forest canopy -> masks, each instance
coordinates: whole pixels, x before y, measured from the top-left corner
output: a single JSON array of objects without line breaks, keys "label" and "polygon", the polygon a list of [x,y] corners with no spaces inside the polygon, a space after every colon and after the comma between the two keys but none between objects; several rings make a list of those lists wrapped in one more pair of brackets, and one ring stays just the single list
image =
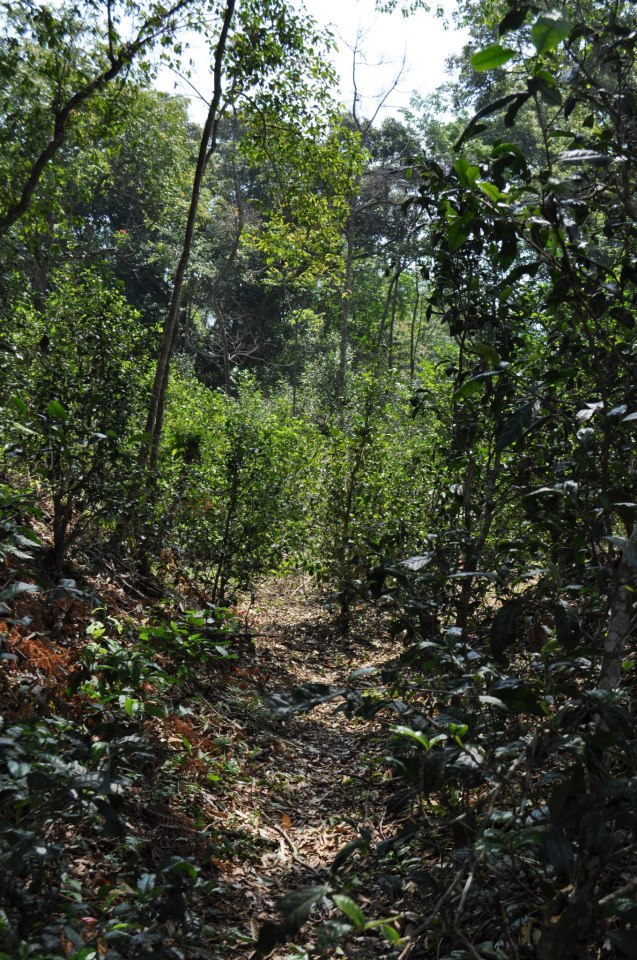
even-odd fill
[{"label": "forest canopy", "polygon": [[[454,16],[470,39],[454,60],[457,77],[395,116],[367,115],[335,96],[331,35],[288,0],[3,2],[0,6],[0,686],[0,959],[308,957],[587,960],[636,956],[635,592],[637,585],[637,14],[629,0],[576,0],[561,7],[524,0],[460,0]],[[258,845],[280,794],[256,768],[270,749],[252,744],[265,735],[315,752],[321,771],[334,762],[349,790],[339,851],[309,865],[292,838],[290,815],[272,828],[291,859],[284,877]],[[298,623],[274,656],[257,617],[259,598],[301,583],[324,619],[312,641],[320,658],[292,670]],[[159,62],[185,73],[193,31],[210,51],[205,121],[193,122],[184,99],[154,87]],[[206,803],[227,811],[246,782],[265,799],[241,819],[208,818]],[[223,905],[249,883],[242,914],[230,924]]]}]

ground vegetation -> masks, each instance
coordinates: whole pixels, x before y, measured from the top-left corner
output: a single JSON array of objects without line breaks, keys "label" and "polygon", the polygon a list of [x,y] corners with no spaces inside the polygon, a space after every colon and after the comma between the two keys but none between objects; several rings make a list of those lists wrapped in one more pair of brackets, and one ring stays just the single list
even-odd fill
[{"label": "ground vegetation", "polygon": [[[179,5],[75,4],[1,6],[0,207],[0,959],[5,960],[225,960],[229,957],[488,960],[609,960],[637,953],[635,680],[637,313],[637,23],[632,3],[583,0],[559,9],[541,3],[462,0],[456,13],[471,35],[456,82],[383,123],[345,110],[330,97],[329,36],[285,1]],[[201,30],[210,48],[210,113],[202,130],[190,121],[184,101],[153,90],[154,55],[186,70],[184,28]]]}]

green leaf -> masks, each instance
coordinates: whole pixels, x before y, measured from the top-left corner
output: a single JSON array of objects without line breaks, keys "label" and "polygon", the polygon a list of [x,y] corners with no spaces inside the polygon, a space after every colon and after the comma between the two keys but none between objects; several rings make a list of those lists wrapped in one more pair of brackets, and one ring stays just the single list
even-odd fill
[{"label": "green leaf", "polygon": [[539,17],[535,22],[531,31],[531,40],[539,55],[555,49],[567,37],[571,27],[570,21],[565,11],[555,10]]},{"label": "green leaf", "polygon": [[11,776],[15,779],[21,779],[27,776],[31,769],[31,763],[9,759],[7,762],[7,767]]},{"label": "green leaf", "polygon": [[501,357],[496,349],[491,344],[480,342],[474,344],[473,348],[478,355],[484,360],[492,365],[500,364],[501,360]]},{"label": "green leaf", "polygon": [[384,918],[376,920],[368,921],[365,923],[364,930],[366,931],[381,928],[387,923],[387,919],[394,920],[398,918],[394,917],[392,918]]},{"label": "green leaf", "polygon": [[462,217],[457,217],[450,225],[447,230],[447,242],[451,253],[455,253],[462,247],[468,238],[469,234],[469,226]]},{"label": "green leaf", "polygon": [[[167,708],[164,704],[160,703],[145,702],[143,705],[143,711],[145,715],[162,719],[167,716]],[[184,737],[181,739],[187,743]]]},{"label": "green leaf", "polygon": [[16,395],[14,395],[10,398],[10,402],[15,409],[22,415],[26,415],[28,409],[26,404],[21,398]]},{"label": "green leaf", "polygon": [[371,835],[368,830],[363,830],[362,835],[350,841],[342,848],[338,852],[334,858],[330,867],[330,872],[335,873],[350,857],[356,850],[362,850],[368,853],[371,839]]},{"label": "green leaf", "polygon": [[458,150],[464,141],[468,139],[480,130],[486,129],[486,125],[480,125],[478,121],[497,112],[507,106],[515,105],[519,100],[526,101],[530,95],[526,90],[524,93],[515,93],[507,94],[497,99],[479,110],[472,119],[461,135],[459,139],[454,145],[454,150]]},{"label": "green leaf", "polygon": [[177,855],[169,856],[161,868],[161,872],[167,874],[176,875],[185,874],[191,879],[196,879],[199,873],[199,868],[191,861]]},{"label": "green leaf", "polygon": [[550,72],[544,69],[537,69],[529,80],[527,85],[532,95],[540,91],[543,101],[549,105],[558,106],[562,104],[562,95],[555,79]]},{"label": "green leaf", "polygon": [[504,118],[505,126],[512,127],[515,123],[517,115],[526,102],[531,97],[531,93],[528,91],[523,94],[518,95],[513,103],[508,108]]},{"label": "green leaf", "polygon": [[490,580],[497,583],[501,582],[500,577],[495,573],[484,571],[458,571],[448,575],[447,579],[456,579],[479,578]]},{"label": "green leaf", "polygon": [[394,943],[400,943],[401,937],[397,930],[393,927],[388,924],[383,924],[381,927],[381,931],[383,935],[389,942]]},{"label": "green leaf", "polygon": [[487,705],[498,707],[498,708],[503,710],[507,710],[506,704],[498,698],[492,696],[486,695],[480,695],[478,698],[479,702],[483,703]]},{"label": "green leaf", "polygon": [[430,749],[432,744],[426,736],[421,732],[402,725],[398,725],[392,729],[393,733],[416,741],[423,749],[428,750]]},{"label": "green leaf", "polygon": [[71,956],[71,960],[94,960],[97,955],[95,947],[91,946],[85,946],[78,951],[73,953]]},{"label": "green leaf", "polygon": [[448,724],[448,728],[450,735],[456,739],[460,739],[467,733],[469,729],[468,725],[463,723],[459,724],[457,723],[451,722]]},{"label": "green leaf", "polygon": [[276,907],[283,917],[282,923],[278,925],[280,933],[285,939],[297,933],[309,915],[314,905],[332,891],[330,886],[325,884],[302,888],[291,892],[280,900]]},{"label": "green leaf", "polygon": [[67,420],[67,413],[64,407],[56,400],[52,400],[47,404],[46,409],[47,413],[50,417],[59,421],[64,422]]},{"label": "green leaf", "polygon": [[499,189],[496,185],[488,181],[480,180],[476,184],[485,195],[486,195],[495,203],[501,202],[504,199],[506,199],[504,194]]},{"label": "green leaf", "polygon": [[36,432],[33,430],[18,422],[13,422],[12,427],[16,430],[27,435],[32,436],[36,436]]},{"label": "green leaf", "polygon": [[348,896],[341,894],[333,894],[332,899],[336,904],[354,924],[358,928],[365,926],[365,915],[355,902]]},{"label": "green leaf", "polygon": [[537,687],[533,684],[517,677],[504,677],[493,685],[490,690],[490,695],[494,695],[505,703],[507,707],[515,713],[527,712],[537,714],[542,712],[538,705],[539,697]]},{"label": "green leaf", "polygon": [[340,687],[335,687],[319,682],[309,682],[292,689],[267,695],[265,699],[268,708],[274,711],[280,716],[288,716],[302,712],[306,712],[321,704],[331,700],[346,693],[346,688]]},{"label": "green leaf", "polygon": [[456,400],[465,399],[480,393],[485,380],[501,375],[505,369],[497,369],[484,372],[477,375],[467,380],[459,387],[454,396]]},{"label": "green leaf", "polygon": [[334,947],[342,939],[352,932],[353,928],[351,924],[335,920],[327,920],[318,927],[317,934],[317,946],[320,951],[326,951]]},{"label": "green leaf", "polygon": [[503,47],[499,44],[493,44],[472,56],[470,61],[475,70],[479,71],[483,71],[497,68],[502,66],[510,60],[516,55],[516,51],[512,49]]},{"label": "green leaf", "polygon": [[577,149],[563,152],[559,156],[559,160],[564,163],[577,164],[588,162],[597,165],[607,165],[611,163],[612,158],[610,155],[601,153],[599,151],[584,149]]},{"label": "green leaf", "polygon": [[433,558],[431,554],[422,554],[424,555],[414,556],[400,562],[400,565],[413,572],[417,572],[423,569],[431,562]]},{"label": "green leaf", "polygon": [[523,24],[528,13],[528,8],[512,8],[500,22],[498,26],[498,32],[500,36],[511,30],[519,29]]},{"label": "green leaf", "polygon": [[90,602],[94,605],[100,601],[96,594],[78,588],[75,580],[64,578],[59,580],[55,587],[50,590],[47,595],[47,601],[54,602],[68,598],[85,602]]},{"label": "green leaf", "polygon": [[461,157],[454,164],[454,169],[458,177],[460,183],[464,188],[469,189],[474,185],[480,173],[479,167],[470,164],[465,158]]},{"label": "green leaf", "polygon": [[482,380],[477,378],[471,378],[463,383],[454,394],[454,398],[458,400],[466,399],[481,393],[484,385]]},{"label": "green leaf", "polygon": [[135,700],[135,698],[128,697],[124,698],[122,704],[124,711],[128,716],[132,717],[134,713],[138,711],[139,707],[139,701]]},{"label": "green leaf", "polygon": [[144,873],[139,878],[137,882],[137,889],[143,894],[149,894],[154,890],[156,881],[156,875],[152,873]]},{"label": "green leaf", "polygon": [[502,451],[523,437],[526,432],[534,425],[538,418],[540,404],[538,400],[533,400],[526,403],[521,407],[505,422],[499,435],[496,444],[498,451]]},{"label": "green leaf", "polygon": [[509,286],[515,283],[524,276],[527,275],[531,277],[535,277],[539,269],[540,265],[540,261],[534,261],[532,262],[520,264],[512,269],[503,279],[501,282],[501,286]]}]

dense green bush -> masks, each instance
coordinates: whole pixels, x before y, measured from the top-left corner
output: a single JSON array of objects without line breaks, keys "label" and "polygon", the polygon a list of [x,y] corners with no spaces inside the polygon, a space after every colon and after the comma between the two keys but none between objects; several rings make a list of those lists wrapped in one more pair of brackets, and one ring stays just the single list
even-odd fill
[{"label": "dense green bush", "polygon": [[312,501],[321,437],[310,425],[292,417],[287,401],[266,401],[250,377],[240,378],[235,396],[206,389],[191,376],[183,375],[173,378],[167,414],[161,478],[162,495],[156,518],[161,541],[170,546],[166,559],[168,566],[176,565],[182,574],[197,580],[211,602],[222,602],[238,590],[251,587],[264,575],[294,566],[303,555],[313,517],[309,505]]},{"label": "dense green bush", "polygon": [[91,525],[112,528],[127,511],[127,496],[135,470],[134,452],[145,395],[145,383],[148,370],[148,335],[139,322],[139,316],[126,302],[119,291],[96,271],[76,271],[71,268],[58,272],[41,309],[26,299],[1,319],[0,335],[15,347],[8,364],[7,418],[4,423],[5,455],[12,455],[11,466],[24,481],[34,486],[45,503],[52,506],[53,545],[50,557],[54,571],[60,571],[70,541]]},{"label": "dense green bush", "polygon": [[[394,376],[370,374],[352,377],[349,400],[342,423],[335,419],[329,429],[320,474],[320,495],[317,502],[316,532],[313,550],[314,571],[337,591],[337,597],[344,619],[352,599],[368,597],[368,589],[378,597],[378,573],[385,563],[402,560],[423,550],[429,533],[429,520],[439,494],[434,477],[439,452],[444,445],[444,423],[414,418],[413,390]],[[431,401],[434,369],[423,369],[421,393]],[[441,384],[438,402],[444,405],[444,388]]]}]

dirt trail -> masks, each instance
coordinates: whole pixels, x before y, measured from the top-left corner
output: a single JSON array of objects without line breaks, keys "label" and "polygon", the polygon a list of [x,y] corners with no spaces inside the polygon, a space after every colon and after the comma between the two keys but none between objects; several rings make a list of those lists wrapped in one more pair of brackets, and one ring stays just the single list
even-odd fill
[{"label": "dirt trail", "polygon": [[[246,859],[220,864],[222,884],[219,893],[230,893],[219,919],[226,930],[224,945],[230,957],[252,957],[255,944],[242,939],[253,937],[264,919],[276,919],[275,902],[289,890],[330,881],[329,869],[336,854],[364,828],[371,829],[382,820],[384,786],[377,765],[377,751],[369,748],[374,726],[335,711],[335,703],[327,703],[307,714],[281,720],[258,709],[243,730],[250,743],[250,754],[229,798],[226,825],[245,833]],[[254,675],[261,689],[270,692],[290,689],[307,681],[341,685],[354,669],[384,661],[391,653],[390,643],[380,623],[358,623],[347,637],[342,636],[324,607],[297,588],[282,592],[280,585],[264,595],[250,621],[254,634]],[[379,940],[375,949],[367,943],[365,957],[387,957],[387,947]],[[301,955],[284,946],[271,954],[274,959]],[[358,890],[356,899],[365,910],[366,895]],[[380,905],[368,901],[376,914]]]}]

